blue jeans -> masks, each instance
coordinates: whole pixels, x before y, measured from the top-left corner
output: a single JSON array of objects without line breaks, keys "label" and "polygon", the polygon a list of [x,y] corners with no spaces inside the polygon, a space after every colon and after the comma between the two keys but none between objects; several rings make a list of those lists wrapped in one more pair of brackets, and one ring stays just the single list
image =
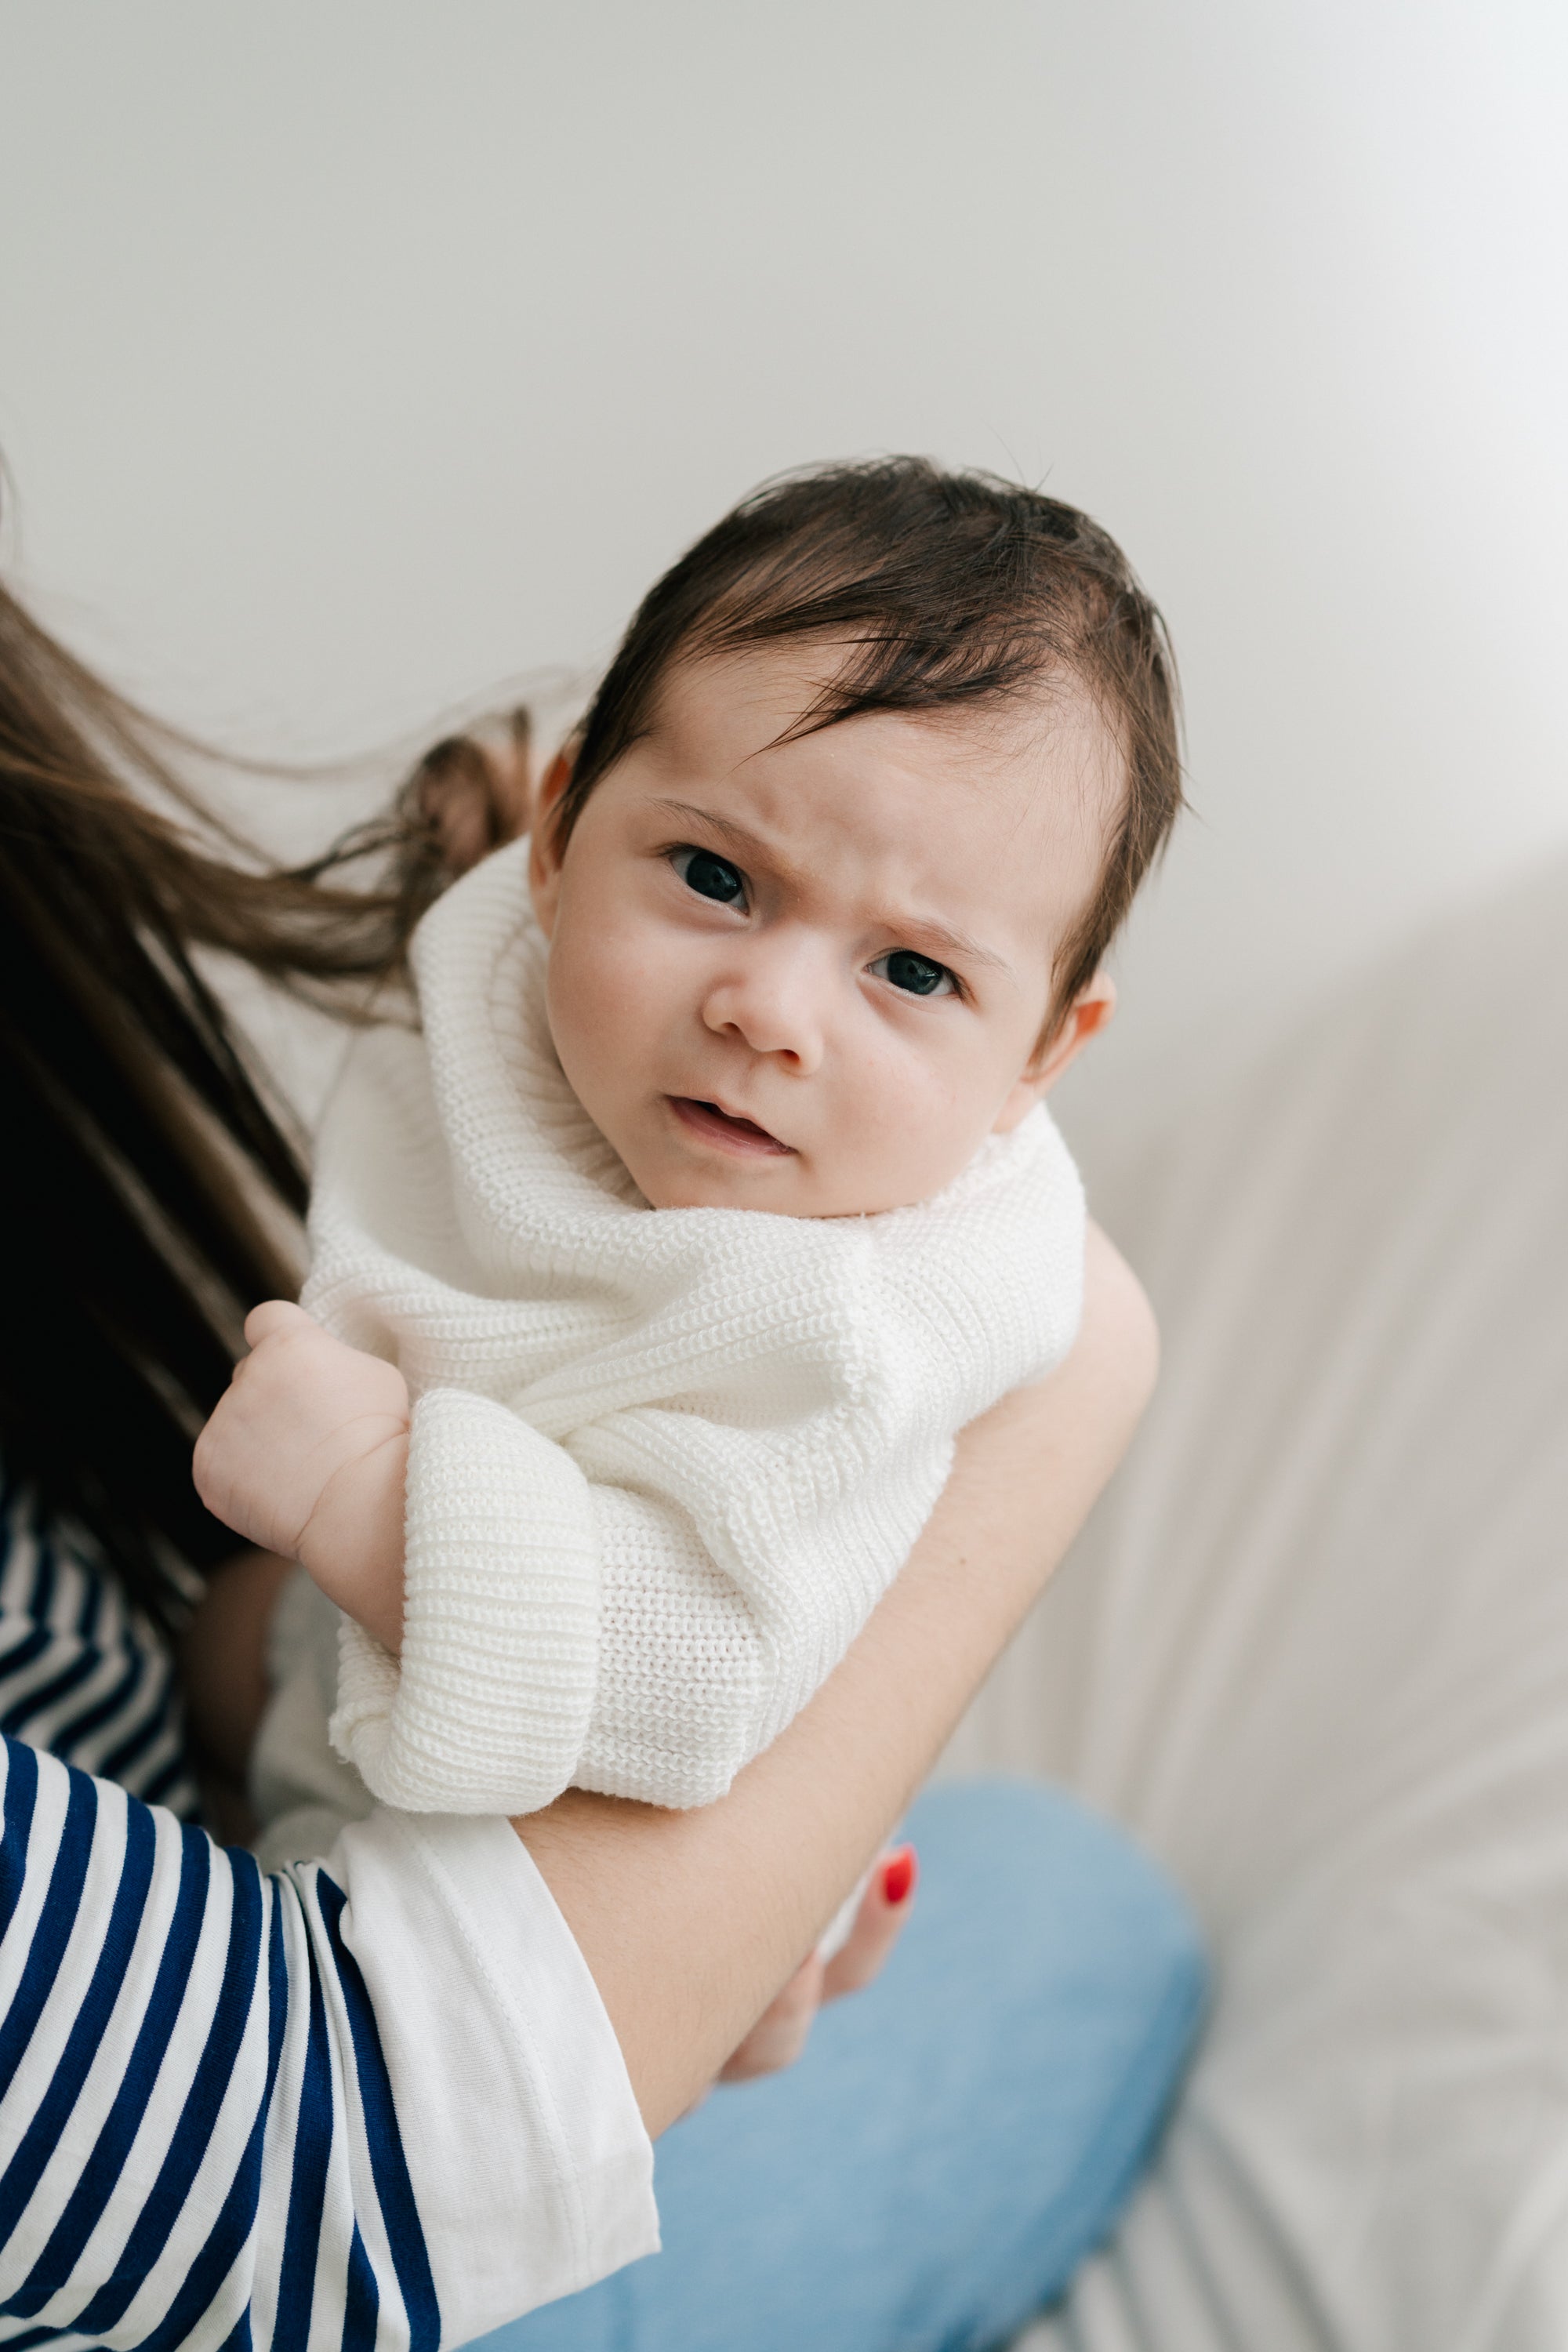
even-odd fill
[{"label": "blue jeans", "polygon": [[910,1926],[878,1983],[821,2013],[805,2057],[784,2074],[719,2091],[658,2144],[656,2179],[665,2251],[480,2339],[486,2352],[963,2352],[998,2343],[1061,2293],[1077,2263],[1108,2232],[1150,2152],[1192,2042],[1204,2003],[1205,1969],[1194,1927],[1178,1895],[1121,1834],[1066,1797],[1033,1782],[996,1780],[941,1787],[921,1796],[906,1826],[920,1853],[921,1882]]}]

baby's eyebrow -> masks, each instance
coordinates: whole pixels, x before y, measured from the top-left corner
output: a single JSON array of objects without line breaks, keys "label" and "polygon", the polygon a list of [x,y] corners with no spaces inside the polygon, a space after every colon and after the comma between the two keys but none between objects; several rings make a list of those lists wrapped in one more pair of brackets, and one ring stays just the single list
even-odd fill
[{"label": "baby's eyebrow", "polygon": [[[1003,957],[979,944],[967,934],[931,916],[906,916],[883,919],[888,931],[956,960],[1009,974],[1013,969]],[[789,879],[795,869],[771,845],[742,824],[714,813],[672,798],[658,797],[651,804],[679,819],[695,820],[725,838],[743,855],[760,855]]]},{"label": "baby's eyebrow", "polygon": [[961,962],[975,964],[1005,973],[1011,973],[1012,967],[1000,955],[984,948],[968,935],[933,918],[916,916],[892,921],[889,928],[926,946],[934,947]]},{"label": "baby's eyebrow", "polygon": [[651,801],[651,805],[663,810],[677,818],[694,819],[731,841],[738,848],[749,854],[761,854],[776,862],[778,855],[764,841],[743,825],[717,814],[678,800],[660,796]]}]

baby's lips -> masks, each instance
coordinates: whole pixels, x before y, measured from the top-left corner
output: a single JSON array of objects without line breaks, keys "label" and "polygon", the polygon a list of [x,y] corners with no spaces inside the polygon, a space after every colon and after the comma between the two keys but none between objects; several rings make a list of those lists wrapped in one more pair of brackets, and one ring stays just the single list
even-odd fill
[{"label": "baby's lips", "polygon": [[746,1115],[732,1111],[710,1097],[671,1095],[667,1098],[681,1121],[700,1133],[705,1129],[710,1137],[729,1136],[754,1144],[778,1155],[793,1155],[793,1148]]}]

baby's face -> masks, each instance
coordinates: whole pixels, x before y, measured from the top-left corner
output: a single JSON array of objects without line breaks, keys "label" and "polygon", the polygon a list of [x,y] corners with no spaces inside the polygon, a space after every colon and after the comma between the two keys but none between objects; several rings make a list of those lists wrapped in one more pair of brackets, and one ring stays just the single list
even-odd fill
[{"label": "baby's face", "polygon": [[593,792],[558,862],[535,827],[534,902],[550,942],[547,1002],[552,1035],[569,1084],[653,1206],[727,1206],[814,1217],[870,1213],[929,1198],[961,1172],[988,1134],[1015,1126],[1110,1008],[1108,983],[1089,993],[1042,1054],[1056,951],[1094,890],[1119,785],[1114,750],[1089,698],[1068,689],[994,713],[861,716],[790,742],[777,740],[813,700],[831,657],[798,647],[681,664],[665,683],[653,726]]}]

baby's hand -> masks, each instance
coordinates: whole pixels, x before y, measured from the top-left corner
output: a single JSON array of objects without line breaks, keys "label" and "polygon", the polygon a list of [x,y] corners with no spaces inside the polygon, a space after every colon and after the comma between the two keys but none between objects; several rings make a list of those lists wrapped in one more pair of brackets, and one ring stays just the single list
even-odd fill
[{"label": "baby's hand", "polygon": [[391,1649],[401,1645],[403,1591],[403,1514],[410,1408],[406,1384],[396,1368],[331,1338],[300,1307],[273,1300],[254,1309],[244,1327],[251,1349],[198,1439],[193,1465],[196,1487],[207,1507],[248,1541],[299,1560],[330,1598]]}]

